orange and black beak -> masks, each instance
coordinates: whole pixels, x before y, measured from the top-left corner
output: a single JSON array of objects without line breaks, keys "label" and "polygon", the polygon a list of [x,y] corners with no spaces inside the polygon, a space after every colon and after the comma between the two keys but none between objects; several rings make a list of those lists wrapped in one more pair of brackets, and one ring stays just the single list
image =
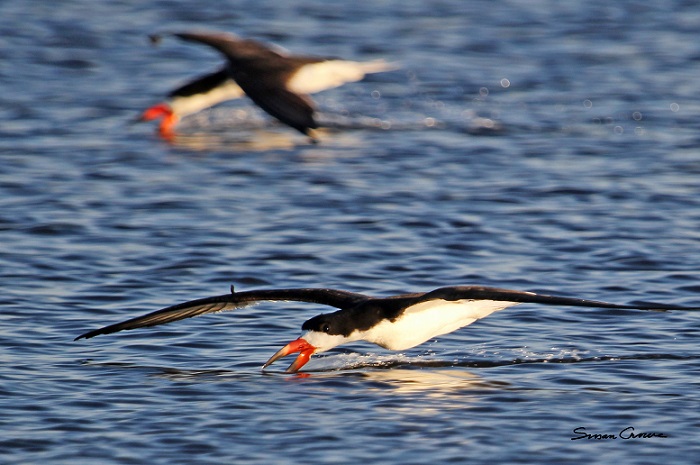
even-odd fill
[{"label": "orange and black beak", "polygon": [[159,128],[160,135],[165,138],[171,138],[174,133],[174,127],[178,121],[178,117],[173,112],[169,105],[163,103],[152,106],[144,111],[140,118],[141,121],[148,121],[162,118]]},{"label": "orange and black beak", "polygon": [[302,338],[298,338],[288,344],[273,355],[263,366],[264,369],[279,359],[293,353],[299,352],[299,354],[293,363],[286,370],[287,373],[295,373],[308,362],[310,358],[317,349]]}]

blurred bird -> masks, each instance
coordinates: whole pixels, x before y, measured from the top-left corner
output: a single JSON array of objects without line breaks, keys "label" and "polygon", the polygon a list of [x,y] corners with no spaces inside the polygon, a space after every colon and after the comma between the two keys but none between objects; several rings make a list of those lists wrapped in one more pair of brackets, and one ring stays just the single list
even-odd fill
[{"label": "blurred bird", "polygon": [[[160,133],[165,137],[172,137],[176,123],[184,117],[225,101],[239,98],[245,94],[263,110],[280,121],[313,139],[312,130],[317,128],[318,124],[314,117],[315,107],[313,100],[308,95],[363,79],[367,74],[383,72],[397,69],[396,65],[380,60],[360,62],[331,58],[289,55],[254,40],[240,38],[230,33],[212,32],[186,32],[171,34],[184,40],[209,45],[223,54],[227,63],[215,72],[201,76],[170,92],[166,100],[145,110],[141,117],[142,121],[161,118]],[[160,41],[161,35],[155,35],[150,38],[155,43]]]}]

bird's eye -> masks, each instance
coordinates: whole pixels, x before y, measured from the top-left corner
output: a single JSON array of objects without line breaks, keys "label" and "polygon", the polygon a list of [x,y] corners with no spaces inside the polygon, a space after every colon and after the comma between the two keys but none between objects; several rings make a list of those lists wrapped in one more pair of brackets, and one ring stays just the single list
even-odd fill
[{"label": "bird's eye", "polygon": [[326,333],[328,333],[330,330],[330,326],[328,324],[324,324],[322,327],[322,331]]}]

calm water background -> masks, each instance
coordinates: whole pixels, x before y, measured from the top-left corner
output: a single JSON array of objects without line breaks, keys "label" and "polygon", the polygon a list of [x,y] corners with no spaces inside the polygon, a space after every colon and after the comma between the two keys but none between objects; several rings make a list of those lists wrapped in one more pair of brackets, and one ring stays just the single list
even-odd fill
[{"label": "calm water background", "polygon": [[[624,302],[641,300],[700,305],[700,8],[692,2],[419,1],[351,2],[304,1],[132,2],[0,1],[0,297],[0,463],[16,464],[429,463],[695,463],[700,455],[700,315],[520,306],[401,354],[364,344],[347,345],[311,361],[308,376],[282,375],[283,364],[263,376],[259,367],[279,347],[298,335],[300,322],[325,309],[296,304],[271,304],[152,329],[72,342],[83,331],[189,299],[225,293],[232,282],[240,289],[319,286],[383,295],[455,284],[486,284]],[[295,52],[401,62],[402,69],[317,95],[323,118],[334,126],[315,147],[241,100],[185,121],[181,137],[171,143],[158,139],[151,124],[130,124],[134,117],[179,82],[219,65],[220,57],[205,48],[170,40],[155,48],[146,44],[147,33],[196,28],[227,30],[277,44]],[[614,434],[626,427],[667,434],[665,439],[571,441],[578,426],[591,433]]]}]

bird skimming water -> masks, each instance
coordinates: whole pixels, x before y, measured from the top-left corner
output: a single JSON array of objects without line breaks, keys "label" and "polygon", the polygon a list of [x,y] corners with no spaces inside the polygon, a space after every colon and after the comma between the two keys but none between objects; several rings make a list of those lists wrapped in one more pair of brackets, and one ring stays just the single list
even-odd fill
[{"label": "bird skimming water", "polygon": [[500,310],[522,303],[532,303],[550,305],[662,311],[675,310],[698,310],[697,308],[651,303],[625,305],[592,300],[547,295],[515,290],[477,286],[449,286],[426,292],[404,294],[381,298],[335,289],[312,288],[258,290],[235,292],[232,286],[230,294],[193,300],[82,334],[76,340],[126,330],[159,325],[201,315],[240,308],[263,301],[297,301],[325,305],[340,309],[334,312],[317,315],[303,323],[301,336],[279,350],[263,365],[263,369],[282,357],[295,353],[300,353],[286,371],[296,372],[305,365],[313,354],[323,352],[345,343],[362,340],[370,342],[391,350],[404,350],[418,345],[434,337],[452,332]]}]

